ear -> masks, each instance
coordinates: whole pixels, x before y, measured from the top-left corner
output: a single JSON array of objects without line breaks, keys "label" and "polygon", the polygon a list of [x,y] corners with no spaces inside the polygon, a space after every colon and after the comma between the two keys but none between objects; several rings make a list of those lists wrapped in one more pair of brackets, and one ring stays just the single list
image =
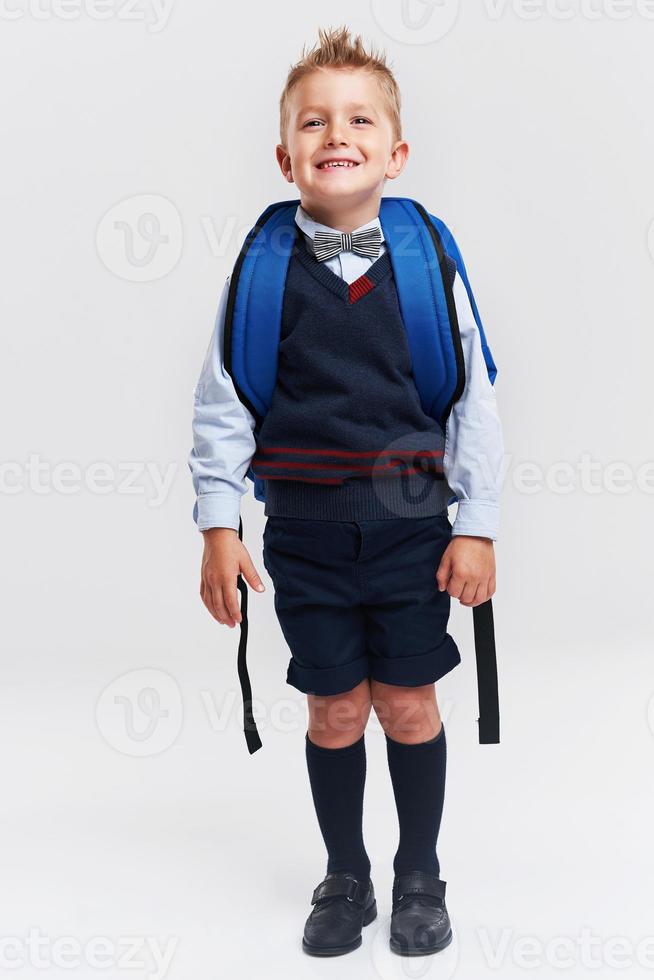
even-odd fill
[{"label": "ear", "polygon": [[287,181],[291,183],[294,182],[292,174],[291,163],[290,157],[286,148],[281,144],[277,144],[275,151],[277,161],[280,167],[282,174]]},{"label": "ear", "polygon": [[397,142],[393,148],[385,174],[386,178],[393,179],[399,176],[405,166],[408,159],[410,148],[408,142],[402,140]]}]

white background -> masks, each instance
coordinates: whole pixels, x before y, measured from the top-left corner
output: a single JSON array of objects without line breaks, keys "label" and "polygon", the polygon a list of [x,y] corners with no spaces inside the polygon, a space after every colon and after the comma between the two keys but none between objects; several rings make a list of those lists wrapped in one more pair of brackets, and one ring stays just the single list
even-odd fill
[{"label": "white background", "polygon": [[[181,0],[162,8],[111,3],[98,7],[7,0],[1,11],[2,239],[2,684],[1,938],[13,940],[2,965],[19,956],[13,976],[160,977],[143,943],[174,944],[169,980],[328,975],[387,978],[409,974],[462,978],[536,976],[645,977],[654,964],[651,911],[653,771],[651,373],[654,251],[653,5],[623,2],[426,3],[226,4]],[[213,326],[218,297],[247,230],[269,202],[298,196],[275,164],[279,96],[289,67],[324,27],[344,24],[385,49],[402,91],[410,163],[385,193],[414,197],[450,225],[462,249],[496,363],[507,458],[494,606],[500,676],[502,744],[478,746],[472,614],[453,600],[451,626],[464,662],[436,686],[448,737],[448,785],[438,852],[457,940],[445,954],[409,962],[388,952],[387,937],[397,827],[382,730],[373,715],[368,729],[365,828],[380,912],[356,953],[325,964],[303,955],[299,944],[312,890],[324,875],[325,853],[313,810],[304,760],[305,698],[284,682],[288,658],[261,555],[264,510],[249,491],[243,503],[245,541],[268,589],[250,596],[249,664],[264,747],[249,757],[242,732],[236,659],[239,631],[217,625],[198,597],[202,538],[192,521],[193,494],[186,459],[191,446],[192,394]],[[88,962],[88,943],[103,935],[116,950],[103,971]],[[41,970],[26,945],[30,928],[47,937]],[[142,967],[127,970],[125,937],[136,937]],[[58,958],[50,944],[67,936],[82,952]],[[584,455],[596,466],[589,485],[579,469]],[[541,478],[522,481],[524,463],[537,464]],[[91,480],[97,463],[105,465],[104,491]],[[42,465],[38,486],[29,475],[30,459]],[[593,938],[590,961],[582,948],[584,931]],[[636,477],[649,462],[649,487]],[[170,482],[159,492],[151,473]]]}]

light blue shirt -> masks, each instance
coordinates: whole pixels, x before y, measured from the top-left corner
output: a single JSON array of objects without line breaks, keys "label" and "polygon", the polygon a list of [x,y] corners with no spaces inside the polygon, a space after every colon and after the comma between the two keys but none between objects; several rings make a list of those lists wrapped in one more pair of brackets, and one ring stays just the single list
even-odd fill
[{"label": "light blue shirt", "polygon": [[[457,273],[453,287],[465,367],[465,386],[460,398],[453,405],[446,424],[443,466],[447,483],[458,500],[452,534],[480,536],[498,540],[500,479],[504,447],[494,388],[489,379],[478,329],[463,280]],[[213,527],[228,527],[238,530],[241,497],[247,490],[246,474],[256,450],[255,419],[238,397],[222,359],[225,314],[230,280],[229,275],[223,287],[214,328],[194,394],[193,445],[188,461],[197,498],[197,526],[200,531]],[[324,262],[330,269],[349,283],[363,275],[374,260],[351,251],[342,251]],[[294,218],[311,247],[315,230],[338,231],[313,220],[300,205]],[[382,235],[380,255],[387,251],[378,217],[354,230],[378,226]]]}]

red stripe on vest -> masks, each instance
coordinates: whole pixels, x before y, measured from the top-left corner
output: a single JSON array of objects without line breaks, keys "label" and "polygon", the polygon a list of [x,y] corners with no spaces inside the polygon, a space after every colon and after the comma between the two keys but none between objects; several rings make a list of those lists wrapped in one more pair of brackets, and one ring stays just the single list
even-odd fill
[{"label": "red stripe on vest", "polygon": [[364,275],[363,275],[353,282],[349,284],[349,299],[350,303],[354,303],[368,293],[374,286],[374,283]]},{"label": "red stripe on vest", "polygon": [[311,454],[318,456],[336,456],[346,458],[389,456],[419,456],[439,457],[444,455],[443,450],[423,450],[401,449],[375,450],[358,452],[327,449],[317,449],[294,447],[287,447],[273,445],[259,448],[256,455],[279,453],[284,453],[300,455]]},{"label": "red stripe on vest", "polygon": [[[392,460],[378,465],[329,463],[308,463],[297,461],[278,460],[274,461],[260,461],[255,458],[251,461],[256,473],[264,468],[312,471],[310,470],[330,470],[353,471],[369,473],[406,466],[405,462],[401,460]],[[440,467],[434,460],[433,471],[442,470],[442,464]]]}]

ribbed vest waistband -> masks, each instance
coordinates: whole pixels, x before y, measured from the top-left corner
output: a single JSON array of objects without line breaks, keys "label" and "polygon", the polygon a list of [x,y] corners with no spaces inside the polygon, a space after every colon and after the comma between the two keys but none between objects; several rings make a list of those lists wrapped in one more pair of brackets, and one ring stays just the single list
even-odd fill
[{"label": "ribbed vest waistband", "polygon": [[434,516],[447,512],[447,502],[453,495],[446,481],[430,475],[406,473],[396,477],[360,477],[345,481],[340,485],[311,483],[295,480],[265,480],[265,515],[318,520],[352,521]]}]

